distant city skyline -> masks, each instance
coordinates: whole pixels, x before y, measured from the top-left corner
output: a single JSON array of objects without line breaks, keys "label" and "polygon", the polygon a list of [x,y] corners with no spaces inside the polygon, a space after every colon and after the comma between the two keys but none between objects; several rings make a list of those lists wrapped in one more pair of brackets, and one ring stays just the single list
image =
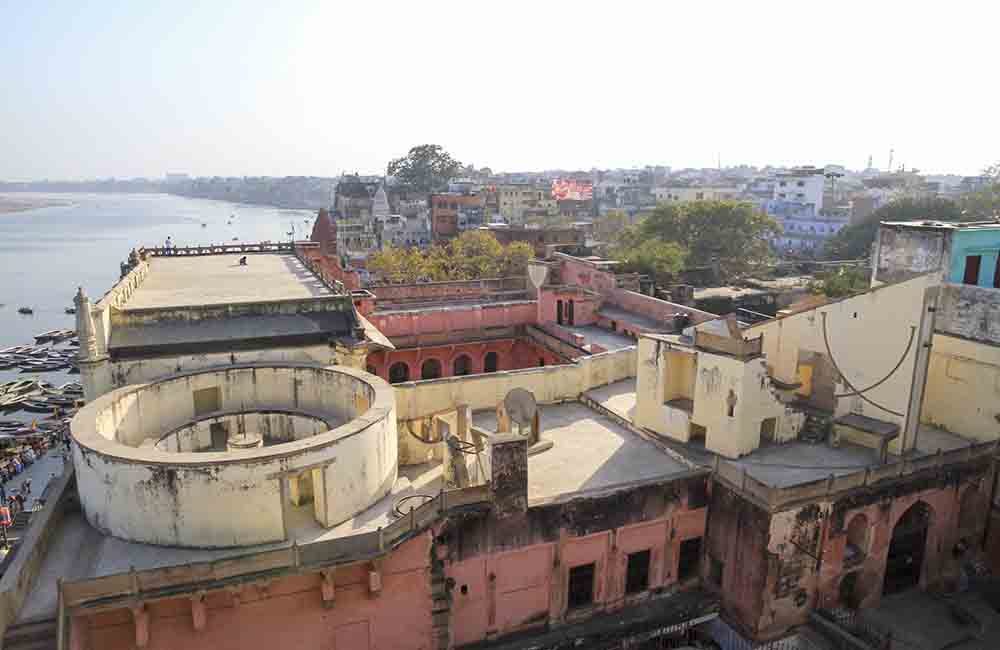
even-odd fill
[{"label": "distant city skyline", "polygon": [[381,174],[389,160],[422,143],[439,143],[462,162],[504,171],[675,166],[756,165],[838,164],[861,170],[871,154],[875,167],[886,169],[890,148],[895,150],[894,163],[929,173],[975,174],[1000,158],[1000,135],[993,127],[993,92],[984,72],[993,61],[992,26],[1000,15],[996,5],[960,1],[924,9],[904,2],[847,2],[819,11],[784,2],[724,6],[620,3],[599,12],[578,4],[512,2],[489,10],[461,3],[187,3],[144,4],[55,2],[37,5],[1,1],[0,79],[6,100],[0,104],[0,179],[10,181],[148,177],[179,171],[194,176],[335,176],[345,173]]}]

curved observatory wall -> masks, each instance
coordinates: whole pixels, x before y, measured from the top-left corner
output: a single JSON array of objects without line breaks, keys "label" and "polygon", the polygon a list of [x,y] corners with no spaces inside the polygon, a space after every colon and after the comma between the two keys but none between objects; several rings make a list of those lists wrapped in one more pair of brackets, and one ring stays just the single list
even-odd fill
[{"label": "curved observatory wall", "polygon": [[161,545],[210,548],[251,545],[285,540],[289,524],[307,510],[320,526],[332,527],[358,514],[389,492],[397,477],[397,443],[393,389],[381,378],[343,366],[275,365],[255,364],[172,376],[156,382],[128,386],[99,397],[80,410],[71,422],[79,494],[87,519],[94,527],[119,538]]}]

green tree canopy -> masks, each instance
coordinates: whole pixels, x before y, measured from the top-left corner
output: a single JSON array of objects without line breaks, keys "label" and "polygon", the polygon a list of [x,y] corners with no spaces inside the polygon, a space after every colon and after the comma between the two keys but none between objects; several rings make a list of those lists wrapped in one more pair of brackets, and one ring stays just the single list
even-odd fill
[{"label": "green tree canopy", "polygon": [[392,160],[388,166],[388,174],[394,176],[402,183],[420,192],[431,192],[440,190],[447,186],[448,181],[459,174],[462,169],[461,163],[453,158],[440,145],[430,144],[426,144],[412,147],[406,156]]},{"label": "green tree canopy", "polygon": [[470,280],[508,275],[525,275],[528,261],[534,257],[534,251],[530,244],[523,242],[514,242],[504,248],[491,233],[471,229],[445,244],[438,244],[425,251],[414,248],[399,248],[389,247],[371,256],[368,263],[369,269],[388,281],[398,283],[413,283],[423,280],[443,281],[454,280]]},{"label": "green tree canopy", "polygon": [[638,234],[642,240],[657,239],[666,243],[673,243],[687,251],[687,261],[697,265],[708,264],[713,258],[718,259],[723,276],[730,277],[746,272],[754,266],[769,261],[771,257],[770,239],[782,231],[777,222],[770,216],[754,210],[749,203],[730,201],[697,201],[691,202],[661,204],[639,225]]},{"label": "green tree canopy", "polygon": [[928,198],[901,198],[880,207],[861,222],[844,227],[826,242],[823,254],[827,259],[845,260],[865,258],[869,255],[881,221],[908,221],[917,220],[960,221],[964,219],[962,204],[948,199],[932,197]]},{"label": "green tree canopy", "polygon": [[623,262],[621,269],[626,272],[634,272],[648,275],[658,284],[669,284],[679,271],[683,268],[687,253],[684,248],[673,242],[666,242],[657,238],[647,239],[643,241],[637,241],[634,237],[637,229],[630,229],[620,241],[629,241],[628,245],[620,246],[614,250],[614,256]]}]

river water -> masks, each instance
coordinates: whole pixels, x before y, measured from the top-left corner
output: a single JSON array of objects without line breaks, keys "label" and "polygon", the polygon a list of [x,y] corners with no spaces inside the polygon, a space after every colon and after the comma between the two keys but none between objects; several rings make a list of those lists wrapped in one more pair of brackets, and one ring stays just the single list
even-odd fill
[{"label": "river water", "polygon": [[[120,277],[119,263],[126,259],[132,247],[161,245],[169,236],[177,246],[244,242],[287,241],[292,230],[296,239],[308,238],[315,216],[312,211],[288,210],[158,194],[19,194],[9,196],[67,204],[0,215],[0,349],[14,345],[34,343],[34,334],[57,328],[75,328],[75,317],[63,312],[72,305],[77,286],[82,286],[95,303]],[[36,375],[57,385],[80,377],[54,372]],[[13,371],[0,371],[0,381],[36,376]],[[21,315],[17,311],[22,305],[34,309],[33,315]]]}]

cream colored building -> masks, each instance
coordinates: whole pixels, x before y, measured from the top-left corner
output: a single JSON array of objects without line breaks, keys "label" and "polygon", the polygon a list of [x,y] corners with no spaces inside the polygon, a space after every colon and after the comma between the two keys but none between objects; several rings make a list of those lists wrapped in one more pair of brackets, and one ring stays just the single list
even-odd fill
[{"label": "cream colored building", "polygon": [[654,194],[657,202],[681,202],[711,200],[736,200],[743,194],[741,188],[734,186],[667,186],[654,188]]}]

